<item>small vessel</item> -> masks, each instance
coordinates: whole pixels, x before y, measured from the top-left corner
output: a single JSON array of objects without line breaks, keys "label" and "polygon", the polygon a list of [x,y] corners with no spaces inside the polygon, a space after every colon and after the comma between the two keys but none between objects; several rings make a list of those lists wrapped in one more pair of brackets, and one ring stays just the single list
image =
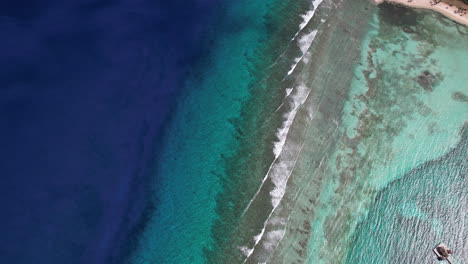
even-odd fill
[{"label": "small vessel", "polygon": [[452,263],[449,258],[449,257],[452,253],[452,250],[447,247],[444,243],[439,243],[433,250],[433,251],[436,255],[439,261],[440,260],[446,260],[451,264],[453,264]]}]

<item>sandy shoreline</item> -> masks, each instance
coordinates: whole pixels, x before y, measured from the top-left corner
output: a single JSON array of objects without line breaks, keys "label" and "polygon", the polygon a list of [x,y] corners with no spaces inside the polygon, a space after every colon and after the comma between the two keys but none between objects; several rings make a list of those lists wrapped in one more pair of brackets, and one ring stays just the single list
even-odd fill
[{"label": "sandy shoreline", "polygon": [[454,21],[463,25],[468,26],[468,6],[457,0],[445,0],[441,1],[427,0],[372,0],[377,4],[385,2],[396,4],[400,4],[408,7],[425,9],[434,11],[439,13]]}]

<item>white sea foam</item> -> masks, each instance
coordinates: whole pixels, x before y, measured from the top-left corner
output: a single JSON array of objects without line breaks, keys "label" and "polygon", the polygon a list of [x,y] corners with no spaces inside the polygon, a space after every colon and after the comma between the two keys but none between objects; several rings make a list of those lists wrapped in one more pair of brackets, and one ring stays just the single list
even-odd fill
[{"label": "white sea foam", "polygon": [[[278,140],[273,143],[273,151],[275,158],[256,193],[247,206],[242,215],[244,215],[258,195],[267,179],[270,177],[275,187],[270,192],[271,200],[273,208],[268,216],[260,233],[253,238],[255,242],[253,248],[242,247],[241,250],[246,257],[244,264],[250,257],[259,243],[264,239],[263,244],[264,248],[268,251],[273,251],[285,234],[285,229],[276,229],[265,234],[266,229],[268,224],[284,226],[288,223],[286,219],[277,217],[270,219],[277,208],[285,193],[288,180],[296,163],[298,155],[302,150],[303,144],[296,147],[297,153],[291,157],[281,157],[289,130],[301,105],[303,105],[310,93],[310,89],[306,86],[302,84],[294,88],[286,88],[286,100],[290,101],[291,105],[291,110],[285,114],[285,120],[276,133]],[[292,66],[287,75],[292,74],[300,61],[303,60],[306,64],[310,59],[311,53],[308,52],[317,34],[317,28],[309,33],[302,36],[297,42],[302,54],[297,58],[295,58]],[[303,29],[307,26],[317,10],[318,7],[324,0],[316,0],[312,1],[313,9],[306,12],[302,17],[303,21],[299,26],[299,30],[292,39],[293,42]],[[323,18],[320,22],[322,25],[325,21]]]},{"label": "white sea foam", "polygon": [[285,233],[285,230],[283,229],[279,229],[281,230],[276,230],[268,232],[266,236],[266,240],[264,244],[263,245],[268,252],[272,252],[276,247],[277,243],[276,242],[280,240],[281,240]]},{"label": "white sea foam", "polygon": [[[299,30],[298,30],[290,41],[290,43],[294,41],[296,38],[307,25],[309,23],[313,16],[316,8],[312,9],[314,10],[310,10],[306,12],[306,14],[300,16],[303,18],[303,22],[299,25]],[[284,51],[280,56],[285,55],[283,54],[287,51]],[[270,67],[276,64],[276,60],[275,62]],[[299,60],[295,62],[297,63]]]},{"label": "white sea foam", "polygon": [[262,229],[262,230],[259,234],[254,237],[255,244],[256,243],[258,243],[263,235],[263,234],[265,230],[266,229]]},{"label": "white sea foam", "polygon": [[311,46],[313,41],[314,40],[317,33],[317,30],[313,30],[312,32],[301,37],[298,42],[299,43],[299,47],[302,53],[304,55]]},{"label": "white sea foam", "polygon": [[239,249],[242,253],[244,256],[248,257],[252,254],[253,250],[254,249],[251,249],[245,246],[241,246],[240,248],[239,246]]},{"label": "white sea foam", "polygon": [[311,46],[314,40],[317,33],[317,30],[313,30],[313,31],[301,37],[298,42],[299,47],[302,53],[300,57],[295,58],[294,62],[290,70],[289,70],[287,75],[290,75],[294,70],[298,64],[304,57],[304,56]]},{"label": "white sea foam", "polygon": [[[299,46],[302,52],[302,55],[297,58],[295,58],[294,62],[287,74],[288,76],[293,73],[298,64],[303,58],[306,52],[310,47],[316,35],[317,31],[318,30],[315,30],[310,33],[306,35],[303,36],[299,41]],[[292,39],[294,41],[299,34],[307,25],[313,17],[319,6],[323,1],[324,0],[314,0],[316,1],[312,1],[313,9],[306,12],[306,14],[300,16],[303,18],[303,22],[299,25],[299,29],[296,33]],[[322,24],[326,21],[323,19],[321,19],[321,24]]]},{"label": "white sea foam", "polygon": [[246,260],[248,259],[253,252],[256,246],[260,241],[263,236],[263,235],[265,231],[265,226],[258,235],[254,236],[254,245],[251,249],[247,247],[243,246],[244,247],[240,247],[241,252],[246,256]]},{"label": "white sea foam", "polygon": [[303,56],[302,60],[306,65],[309,61],[311,56],[311,52],[309,51]]},{"label": "white sea foam", "polygon": [[315,12],[315,7],[314,10],[310,10],[306,12],[306,14],[300,16],[302,17],[304,21],[299,25],[299,31],[301,31],[309,22],[312,18]]},{"label": "white sea foam", "polygon": [[[304,85],[300,85],[293,101],[294,108],[288,113],[286,115],[286,120],[283,124],[282,128],[278,130],[277,135],[279,141],[274,143],[274,151],[277,161],[272,167],[270,173],[271,180],[275,187],[270,192],[271,200],[273,208],[276,208],[279,204],[285,193],[288,180],[296,162],[295,158],[289,157],[279,158],[283,151],[284,145],[291,126],[299,108],[306,100],[310,93],[310,89]],[[301,146],[296,146],[297,150]]]},{"label": "white sea foam", "polygon": [[297,65],[300,60],[300,58],[296,58],[294,63],[289,71],[288,71],[287,75],[290,75],[295,69]]},{"label": "white sea foam", "polygon": [[291,96],[292,103],[291,104],[292,110],[284,115],[285,119],[282,125],[277,131],[276,135],[278,139],[273,146],[273,153],[277,159],[282,151],[289,129],[293,121],[299,107],[301,105],[304,103],[310,91],[305,85],[300,85],[295,89],[296,93]]},{"label": "white sea foam", "polygon": [[287,223],[288,219],[283,217],[275,217],[271,219],[270,218],[270,223],[274,225],[285,225]]},{"label": "white sea foam", "polygon": [[[265,236],[265,231],[268,224],[272,224],[276,225],[285,226],[287,222],[287,219],[277,217],[270,219],[285,194],[287,183],[296,163],[298,155],[302,150],[303,144],[296,147],[297,153],[295,153],[294,157],[289,156],[285,157],[281,156],[284,145],[291,125],[301,105],[303,105],[307,99],[310,93],[310,89],[302,83],[294,89],[294,93],[286,99],[290,101],[292,110],[285,114],[285,120],[277,133],[278,141],[274,143],[275,159],[271,165],[267,174],[263,180],[262,185],[268,177],[270,178],[274,185],[274,189],[270,191],[271,200],[273,208],[267,218],[259,235],[255,236],[255,243],[252,249],[244,248],[243,252],[246,257],[244,264],[254,251],[257,246],[262,240],[264,238],[262,245],[266,250],[271,252],[282,238],[284,234],[284,229],[272,231]],[[251,201],[253,201],[260,190],[260,189]]]},{"label": "white sea foam", "polygon": [[[300,106],[304,104],[310,92],[309,88],[303,84],[294,88],[287,88],[286,91],[287,96],[285,100],[290,100],[291,106],[291,110],[283,116],[286,118],[282,125],[277,131],[276,135],[278,139],[273,145],[273,151],[275,158],[256,193],[249,203],[243,214],[248,210],[251,204],[257,196],[266,180],[270,177],[275,187],[270,192],[273,209],[269,215],[260,234],[254,237],[255,243],[253,248],[241,247],[242,253],[246,256],[246,260],[249,258],[264,235],[265,229],[271,216],[281,201],[285,193],[288,180],[296,161],[295,159],[291,160],[278,160],[281,154],[290,128]],[[302,53],[303,53],[301,57],[295,59],[295,63],[292,68],[288,73],[289,76],[294,70],[297,65],[304,57],[306,55],[308,61],[310,53],[307,52],[312,44],[318,30],[314,30],[311,32],[303,36],[299,41],[299,47]],[[280,239],[279,233],[274,233],[268,237],[265,245],[266,249],[274,247]]]},{"label": "white sea foam", "polygon": [[296,33],[292,39],[293,41],[297,36],[307,25],[313,17],[318,7],[323,1],[324,0],[314,0],[316,1],[312,1],[312,3],[313,9],[306,12],[306,13],[300,16],[303,18],[303,22],[299,25],[299,29]]},{"label": "white sea foam", "polygon": [[[257,196],[266,180],[268,179],[273,171],[271,170],[277,170],[276,162],[284,146],[289,129],[296,115],[299,106],[303,104],[307,98],[310,92],[309,88],[304,85],[300,85],[295,88],[296,89],[290,88],[286,89],[287,95],[286,100],[291,100],[291,110],[283,116],[287,119],[282,123],[282,126],[278,129],[276,134],[278,141],[274,142],[273,147],[273,152],[275,156],[274,160],[271,164],[267,173],[263,179],[261,184],[259,188],[254,196],[249,202],[248,206],[244,209],[242,217],[250,207],[250,206]],[[294,95],[290,96],[294,89],[296,91]],[[271,198],[274,200],[273,205],[276,204],[275,198]],[[272,196],[277,198],[277,195]]]}]

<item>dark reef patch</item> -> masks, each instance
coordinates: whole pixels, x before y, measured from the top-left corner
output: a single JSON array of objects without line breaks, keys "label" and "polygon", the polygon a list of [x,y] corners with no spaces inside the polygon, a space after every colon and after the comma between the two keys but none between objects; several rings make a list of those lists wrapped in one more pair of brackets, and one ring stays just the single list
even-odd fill
[{"label": "dark reef patch", "polygon": [[433,87],[436,81],[436,77],[428,71],[426,70],[417,77],[417,81],[422,87],[425,91],[433,92]]},{"label": "dark reef patch", "polygon": [[411,26],[416,25],[419,18],[419,13],[409,8],[399,5],[390,4],[386,3],[383,3],[379,5],[380,16],[387,22],[393,25],[400,26],[405,26],[405,28],[409,28],[406,26]]},{"label": "dark reef patch", "polygon": [[463,102],[468,102],[468,96],[462,92],[456,92],[452,93],[452,99],[456,101]]}]

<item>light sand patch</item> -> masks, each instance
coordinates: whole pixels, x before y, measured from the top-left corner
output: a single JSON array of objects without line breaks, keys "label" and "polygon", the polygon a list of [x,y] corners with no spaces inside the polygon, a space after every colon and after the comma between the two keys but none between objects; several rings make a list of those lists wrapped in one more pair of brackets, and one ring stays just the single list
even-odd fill
[{"label": "light sand patch", "polygon": [[442,0],[444,1],[436,0],[373,0],[374,3],[379,4],[385,2],[396,4],[400,4],[409,7],[414,8],[418,8],[430,10],[437,12],[447,17],[452,20],[457,22],[463,25],[468,26],[468,5],[463,4],[460,0]]}]

